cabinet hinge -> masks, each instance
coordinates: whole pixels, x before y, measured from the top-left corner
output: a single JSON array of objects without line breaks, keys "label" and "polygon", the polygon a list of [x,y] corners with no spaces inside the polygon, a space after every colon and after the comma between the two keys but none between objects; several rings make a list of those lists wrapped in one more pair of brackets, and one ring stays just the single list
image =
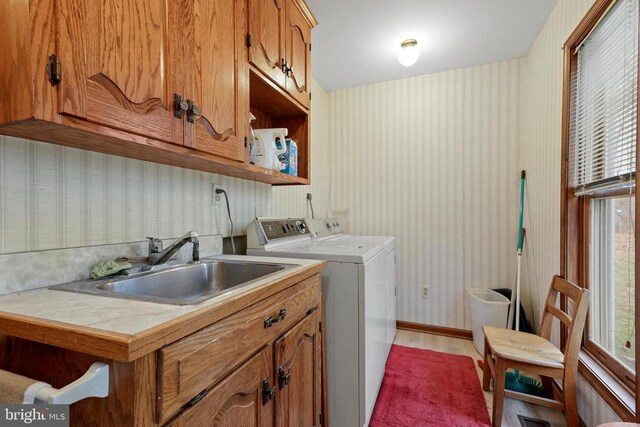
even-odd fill
[{"label": "cabinet hinge", "polygon": [[246,46],[248,47],[252,47],[252,37],[250,33],[249,32],[246,36]]},{"label": "cabinet hinge", "polygon": [[321,412],[319,415],[319,423],[322,427],[324,421],[323,416],[323,415]]},{"label": "cabinet hinge", "polygon": [[244,140],[244,147],[247,148],[248,140],[248,139],[245,135]]},{"label": "cabinet hinge", "polygon": [[47,64],[47,72],[49,79],[49,81],[52,86],[56,86],[61,80],[61,68],[62,64],[55,54],[49,56]]},{"label": "cabinet hinge", "polygon": [[319,332],[322,333],[322,322],[319,322]]},{"label": "cabinet hinge", "polygon": [[312,49],[312,45],[310,42],[309,47],[309,48],[310,53]]}]

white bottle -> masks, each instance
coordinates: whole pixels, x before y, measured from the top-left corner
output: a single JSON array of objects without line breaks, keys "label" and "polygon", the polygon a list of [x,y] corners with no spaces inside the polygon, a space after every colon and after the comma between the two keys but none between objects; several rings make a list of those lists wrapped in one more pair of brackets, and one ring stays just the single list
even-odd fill
[{"label": "white bottle", "polygon": [[278,171],[282,170],[285,166],[279,159],[279,155],[285,154],[287,150],[286,142],[286,136],[289,130],[285,128],[275,128],[273,129],[258,129],[254,130],[255,138],[253,142],[253,150],[250,149],[250,161],[256,165],[264,168]]},{"label": "white bottle", "polygon": [[[252,126],[250,124],[250,138],[249,151],[250,163],[256,165],[262,166],[263,162],[264,152],[264,146],[261,140],[258,139],[256,135]],[[251,122],[257,119],[251,112],[249,116]]]}]

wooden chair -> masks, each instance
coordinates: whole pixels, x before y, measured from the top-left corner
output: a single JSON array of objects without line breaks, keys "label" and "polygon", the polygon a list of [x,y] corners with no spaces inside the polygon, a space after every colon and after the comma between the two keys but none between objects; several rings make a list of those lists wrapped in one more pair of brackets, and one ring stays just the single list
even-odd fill
[{"label": "wooden chair", "polygon": [[[579,419],[577,405],[576,382],[579,351],[589,302],[589,291],[573,284],[556,275],[552,281],[544,309],[540,336],[496,327],[484,326],[485,341],[483,377],[483,390],[490,391],[490,378],[494,378],[493,411],[493,427],[500,427],[502,422],[504,398],[508,397],[557,409],[564,410],[568,427],[579,427]],[[562,392],[552,398],[538,397],[505,389],[506,371],[510,368],[521,370],[540,375],[546,390],[551,384],[553,378],[562,379]],[[549,341],[551,333],[553,316],[567,327],[567,340],[564,353]],[[555,305],[559,294],[566,296],[573,302],[573,318]]]}]

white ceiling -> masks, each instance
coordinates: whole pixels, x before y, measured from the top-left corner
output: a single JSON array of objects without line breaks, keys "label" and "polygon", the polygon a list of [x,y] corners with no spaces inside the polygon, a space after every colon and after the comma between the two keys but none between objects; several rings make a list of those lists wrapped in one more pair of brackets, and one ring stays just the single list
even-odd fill
[{"label": "white ceiling", "polygon": [[[312,65],[314,77],[327,90],[331,90],[449,70],[525,56],[555,5],[555,0],[312,0],[306,0],[320,24],[313,30]],[[408,38],[417,38],[421,55],[417,64],[407,69],[398,63],[397,56],[401,41]]]}]

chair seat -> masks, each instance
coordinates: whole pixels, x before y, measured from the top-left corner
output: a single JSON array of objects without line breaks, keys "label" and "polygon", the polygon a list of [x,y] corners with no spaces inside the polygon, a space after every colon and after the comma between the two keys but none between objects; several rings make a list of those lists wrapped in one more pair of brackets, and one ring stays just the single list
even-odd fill
[{"label": "chair seat", "polygon": [[563,369],[564,354],[549,341],[537,335],[496,327],[488,326],[484,326],[483,330],[492,353],[502,358],[520,362],[553,368]]}]

